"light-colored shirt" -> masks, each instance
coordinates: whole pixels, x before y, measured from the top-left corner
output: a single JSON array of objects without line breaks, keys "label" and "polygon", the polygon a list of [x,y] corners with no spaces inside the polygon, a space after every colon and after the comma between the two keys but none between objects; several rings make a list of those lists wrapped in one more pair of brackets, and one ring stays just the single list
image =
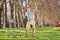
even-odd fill
[{"label": "light-colored shirt", "polygon": [[28,10],[25,14],[26,17],[27,15],[27,21],[34,21],[35,20],[35,16],[33,11],[31,9],[29,12]]},{"label": "light-colored shirt", "polygon": [[26,12],[25,15],[26,17],[27,15],[27,21],[34,21],[35,19],[35,11],[37,11],[37,4],[35,2],[35,8],[31,10]]}]

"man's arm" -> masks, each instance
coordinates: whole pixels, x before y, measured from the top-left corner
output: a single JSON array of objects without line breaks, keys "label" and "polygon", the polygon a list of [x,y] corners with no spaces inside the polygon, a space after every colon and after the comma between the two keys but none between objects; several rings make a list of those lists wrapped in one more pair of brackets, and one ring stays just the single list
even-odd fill
[{"label": "man's arm", "polygon": [[26,11],[25,16],[28,16],[28,12],[27,13]]},{"label": "man's arm", "polygon": [[35,6],[34,9],[32,9],[33,12],[37,11],[37,5],[38,4],[34,3]]},{"label": "man's arm", "polygon": [[25,20],[27,23],[27,11],[25,14]]}]

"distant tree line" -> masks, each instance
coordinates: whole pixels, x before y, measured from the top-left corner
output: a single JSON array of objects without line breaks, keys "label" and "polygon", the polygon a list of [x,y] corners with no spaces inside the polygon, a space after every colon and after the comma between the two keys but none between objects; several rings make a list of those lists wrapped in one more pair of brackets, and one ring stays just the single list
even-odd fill
[{"label": "distant tree line", "polygon": [[46,26],[49,24],[55,24],[59,22],[60,22],[60,18],[59,14],[60,12],[58,10],[59,6],[57,2],[57,0],[0,0],[0,26],[1,28],[10,27],[10,28],[15,27],[25,27],[26,21],[22,15],[24,13],[25,15],[26,10],[26,6],[29,5],[31,5],[32,10],[35,6],[34,3],[38,4],[36,5],[37,7],[37,11],[35,12],[36,20],[35,18],[37,28],[39,26],[43,26],[41,27]]}]

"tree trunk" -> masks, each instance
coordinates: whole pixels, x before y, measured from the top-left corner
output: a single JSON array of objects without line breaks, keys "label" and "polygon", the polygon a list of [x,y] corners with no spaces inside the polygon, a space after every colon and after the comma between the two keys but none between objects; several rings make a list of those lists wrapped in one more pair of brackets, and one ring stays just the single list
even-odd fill
[{"label": "tree trunk", "polygon": [[6,4],[6,0],[4,0],[3,8],[4,10],[3,9],[4,17],[4,24],[3,28],[5,28],[7,24],[7,15]]}]

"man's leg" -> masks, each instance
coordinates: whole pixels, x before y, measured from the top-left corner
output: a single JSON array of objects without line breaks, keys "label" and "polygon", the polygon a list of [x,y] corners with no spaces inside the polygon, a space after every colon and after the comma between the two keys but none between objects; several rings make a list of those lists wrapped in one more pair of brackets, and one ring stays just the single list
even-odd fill
[{"label": "man's leg", "polygon": [[34,38],[35,34],[35,22],[33,20],[32,24],[33,28],[32,26],[32,35]]},{"label": "man's leg", "polygon": [[26,27],[26,36],[27,38],[29,34],[30,24],[31,23],[27,22]]}]

